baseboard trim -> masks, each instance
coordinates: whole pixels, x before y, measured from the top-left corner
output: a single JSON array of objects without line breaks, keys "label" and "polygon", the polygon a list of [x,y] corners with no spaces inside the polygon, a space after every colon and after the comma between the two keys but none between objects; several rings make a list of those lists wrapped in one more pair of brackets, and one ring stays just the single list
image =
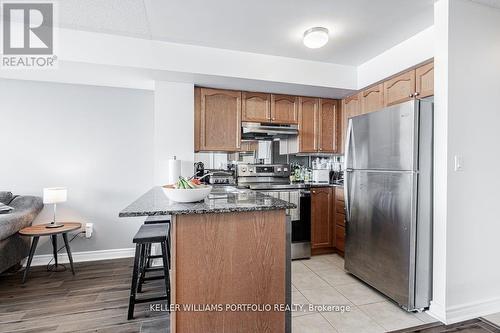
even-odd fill
[{"label": "baseboard trim", "polygon": [[441,304],[432,301],[429,310],[427,313],[447,325],[476,318],[481,317],[500,312],[500,298],[492,298],[492,299],[458,305],[446,308]]},{"label": "baseboard trim", "polygon": [[431,303],[429,309],[426,313],[440,321],[444,323],[446,323],[446,314],[445,307],[441,304],[434,301],[431,301]]},{"label": "baseboard trim", "polygon": [[471,319],[488,315],[500,312],[500,298],[499,297],[486,300],[453,306],[447,309],[446,314],[446,324],[451,324]]},{"label": "baseboard trim", "polygon": [[[135,248],[124,248],[122,249],[100,250],[96,251],[92,251],[72,252],[73,262],[83,262],[105,260],[114,259],[134,257],[135,253]],[[52,258],[53,258],[53,254],[46,254],[44,255],[35,255],[32,261],[31,266],[40,266],[47,265]],[[65,251],[61,251],[58,255],[58,263],[69,263],[68,257]],[[26,264],[26,260],[24,260],[23,265],[24,267]]]}]

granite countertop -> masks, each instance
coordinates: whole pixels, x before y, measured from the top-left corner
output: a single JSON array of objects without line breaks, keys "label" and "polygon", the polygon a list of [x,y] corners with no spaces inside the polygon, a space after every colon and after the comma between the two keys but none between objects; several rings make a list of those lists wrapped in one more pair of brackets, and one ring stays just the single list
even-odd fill
[{"label": "granite countertop", "polygon": [[271,186],[270,188],[268,184],[253,184],[248,187],[253,190],[257,191],[282,190],[309,189],[311,188],[326,187],[344,187],[343,183],[325,183],[303,182],[292,182],[294,183],[282,184],[276,184]]},{"label": "granite countertop", "polygon": [[273,210],[296,208],[294,204],[268,196],[256,191],[248,190],[237,190],[225,192],[214,191],[203,201],[192,203],[180,203],[169,200],[164,193],[161,187],[154,187],[124,209],[119,213],[119,217],[153,216],[158,215],[192,214],[215,213],[240,212],[252,211]]},{"label": "granite countertop", "polygon": [[311,182],[307,183],[303,183],[307,186],[310,187],[342,187],[344,186],[343,183],[316,183]]}]

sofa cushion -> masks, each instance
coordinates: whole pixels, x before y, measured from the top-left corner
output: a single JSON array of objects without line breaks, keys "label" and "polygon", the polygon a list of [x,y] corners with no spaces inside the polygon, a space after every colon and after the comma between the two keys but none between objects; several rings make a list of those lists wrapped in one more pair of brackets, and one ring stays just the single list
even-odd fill
[{"label": "sofa cushion", "polygon": [[15,209],[9,214],[0,214],[0,241],[13,235],[23,228],[31,225],[34,220],[43,207],[43,203],[41,197],[27,196],[18,196],[12,200],[9,205]]},{"label": "sofa cushion", "polygon": [[13,208],[1,202],[0,203],[0,214],[4,214],[9,213],[13,210]]},{"label": "sofa cushion", "polygon": [[0,203],[4,203],[4,204],[8,205],[13,198],[13,196],[12,192],[4,191],[0,191]]}]

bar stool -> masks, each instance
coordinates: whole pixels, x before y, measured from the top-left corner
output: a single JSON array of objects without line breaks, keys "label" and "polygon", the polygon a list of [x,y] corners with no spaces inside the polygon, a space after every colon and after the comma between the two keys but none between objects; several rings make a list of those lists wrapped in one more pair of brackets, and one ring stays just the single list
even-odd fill
[{"label": "bar stool", "polygon": [[[144,222],[145,225],[164,224],[168,224],[169,227],[170,225],[170,216],[168,215],[161,215],[157,216],[148,216]],[[144,267],[151,267],[151,259],[156,259],[161,258],[161,255],[151,255],[151,244],[148,245],[146,249],[146,266]],[[170,269],[171,258],[170,249],[170,228],[168,228],[167,245],[167,251],[169,267]]]},{"label": "bar stool", "polygon": [[[162,258],[162,255],[151,255],[152,242],[148,244],[146,244],[145,249],[142,253],[140,264],[141,269],[138,287],[138,292],[141,293],[142,291],[142,286],[145,281],[145,275],[147,271],[154,271],[161,270],[161,267],[151,267],[152,259],[157,259]],[[171,266],[170,243],[170,216],[166,215],[160,215],[158,216],[148,216],[144,222],[144,225],[167,225],[167,247],[168,265],[169,270]]]},{"label": "bar stool", "polygon": [[[133,319],[134,309],[135,304],[142,303],[148,303],[165,300],[167,301],[167,307],[170,308],[170,288],[169,265],[169,261],[167,253],[167,242],[169,231],[169,225],[160,224],[158,225],[142,225],[134,237],[132,242],[136,244],[133,273],[131,287],[128,312],[128,320]],[[164,279],[165,285],[165,295],[145,298],[137,298],[137,292],[141,292],[143,281],[156,280],[158,279]],[[161,257],[164,265],[161,267],[150,268],[146,267],[147,260],[146,251],[147,247],[154,243],[160,243],[162,251]],[[146,272],[155,271],[163,270],[163,275],[149,277],[145,276]]]}]

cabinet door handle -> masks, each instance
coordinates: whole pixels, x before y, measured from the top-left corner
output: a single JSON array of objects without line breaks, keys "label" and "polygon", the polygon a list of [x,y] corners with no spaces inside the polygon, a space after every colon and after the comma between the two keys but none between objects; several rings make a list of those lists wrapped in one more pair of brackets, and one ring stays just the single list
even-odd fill
[{"label": "cabinet door handle", "polygon": [[415,95],[414,94],[410,94],[409,97],[409,98],[413,98]]},{"label": "cabinet door handle", "polygon": [[419,92],[415,92],[414,95],[414,97],[416,97],[420,95],[420,93]]}]

